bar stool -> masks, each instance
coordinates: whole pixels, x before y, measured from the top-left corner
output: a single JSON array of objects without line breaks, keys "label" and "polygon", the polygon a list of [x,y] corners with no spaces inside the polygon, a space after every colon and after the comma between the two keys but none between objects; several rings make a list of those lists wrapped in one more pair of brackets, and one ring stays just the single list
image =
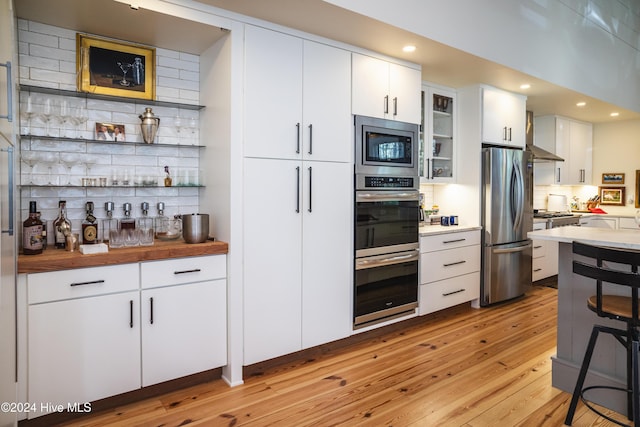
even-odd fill
[{"label": "bar stool", "polygon": [[[625,391],[627,395],[627,415],[630,420],[635,420],[635,425],[640,425],[639,378],[638,355],[640,348],[638,328],[640,326],[638,292],[640,285],[640,275],[637,270],[640,263],[640,252],[588,245],[580,242],[573,242],[572,253],[593,259],[594,265],[584,263],[580,261],[573,261],[573,273],[596,280],[596,294],[587,299],[587,307],[600,317],[618,320],[626,323],[626,329],[619,329],[598,325],[594,325],[565,421],[565,425],[571,425],[579,398],[590,409],[602,417],[618,425],[628,426],[611,418],[598,411],[584,396],[585,392],[592,389],[609,389]],[[587,387],[583,387],[599,332],[612,334],[627,350],[627,388],[596,385]],[[608,295],[602,292],[603,283],[607,283],[607,288],[620,287],[630,289],[630,296]],[[609,263],[622,264],[614,269]]]}]

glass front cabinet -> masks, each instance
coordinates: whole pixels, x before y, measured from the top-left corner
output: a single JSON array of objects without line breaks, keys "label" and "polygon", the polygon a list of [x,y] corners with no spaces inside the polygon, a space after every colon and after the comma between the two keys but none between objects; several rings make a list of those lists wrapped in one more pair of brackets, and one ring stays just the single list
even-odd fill
[{"label": "glass front cabinet", "polygon": [[456,96],[455,91],[434,86],[422,85],[422,102],[423,122],[421,127],[420,150],[420,171],[421,181],[427,183],[434,183],[438,182],[449,183],[455,182],[455,165],[456,123]]}]

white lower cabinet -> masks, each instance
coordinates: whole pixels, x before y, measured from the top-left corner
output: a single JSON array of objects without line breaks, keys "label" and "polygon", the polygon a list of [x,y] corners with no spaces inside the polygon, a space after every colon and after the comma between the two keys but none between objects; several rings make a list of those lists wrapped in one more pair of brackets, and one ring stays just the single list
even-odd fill
[{"label": "white lower cabinet", "polygon": [[[67,407],[68,403],[84,403],[130,391],[149,385],[226,365],[226,255],[208,256],[31,274],[27,275],[27,396],[28,402],[44,402]],[[28,413],[30,419],[54,410],[51,404],[49,410]]]},{"label": "white lower cabinet", "polygon": [[[558,274],[558,242],[543,240],[532,239],[533,248],[532,255],[532,280],[533,282],[547,278]],[[546,222],[539,223],[534,223],[533,230],[541,230],[546,228]]]},{"label": "white lower cabinet", "polygon": [[420,277],[419,300],[419,314],[424,315],[479,298],[480,286],[480,230],[475,230],[464,231],[426,236],[420,236]]}]

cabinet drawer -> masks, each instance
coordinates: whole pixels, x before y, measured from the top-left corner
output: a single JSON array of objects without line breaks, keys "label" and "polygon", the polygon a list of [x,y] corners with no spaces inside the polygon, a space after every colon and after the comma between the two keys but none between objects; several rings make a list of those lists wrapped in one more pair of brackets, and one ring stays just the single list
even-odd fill
[{"label": "cabinet drawer", "polygon": [[471,230],[469,231],[441,234],[420,237],[420,252],[433,252],[440,251],[444,249],[450,249],[454,248],[480,244],[480,230]]},{"label": "cabinet drawer", "polygon": [[191,257],[149,262],[145,262],[141,264],[141,284],[142,288],[151,288],[172,285],[210,280],[218,279],[226,277],[226,255],[210,255],[212,256]]},{"label": "cabinet drawer", "polygon": [[480,245],[474,245],[465,247],[447,250],[442,250],[438,252],[425,254],[421,254],[420,263],[420,283],[427,283],[475,272],[480,270]]},{"label": "cabinet drawer", "polygon": [[532,261],[532,281],[537,281],[549,276],[548,272],[545,270],[546,264],[546,259],[543,257],[539,258],[534,258]]},{"label": "cabinet drawer", "polygon": [[139,268],[137,264],[128,264],[67,270],[52,272],[28,274],[27,279],[28,303],[33,304],[75,298],[109,294],[139,289]]},{"label": "cabinet drawer", "polygon": [[532,255],[533,259],[542,257],[546,255],[546,245],[544,241],[537,240],[533,240],[533,250]]},{"label": "cabinet drawer", "polygon": [[479,272],[473,273],[419,286],[419,311],[420,315],[426,314],[479,298],[480,276]]}]

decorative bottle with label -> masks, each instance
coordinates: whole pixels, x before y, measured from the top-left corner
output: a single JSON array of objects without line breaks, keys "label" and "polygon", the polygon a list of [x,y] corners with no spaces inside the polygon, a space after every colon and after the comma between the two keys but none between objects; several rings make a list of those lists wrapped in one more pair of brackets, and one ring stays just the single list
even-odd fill
[{"label": "decorative bottle with label", "polygon": [[169,168],[169,166],[164,166],[164,170],[166,174],[166,175],[164,179],[164,186],[167,187],[171,187],[172,185],[172,179],[170,175]]},{"label": "decorative bottle with label", "polygon": [[55,235],[55,244],[56,248],[61,249],[65,249],[66,245],[66,239],[67,235],[71,234],[72,225],[70,221],[67,217],[66,206],[66,201],[61,200],[59,203],[59,215],[56,219],[53,224]]},{"label": "decorative bottle with label", "polygon": [[43,221],[42,220],[41,216],[41,212],[37,212],[37,216],[38,220],[42,221],[42,234],[42,240],[43,250],[47,250],[47,220]]},{"label": "decorative bottle with label", "polygon": [[29,206],[29,216],[23,223],[23,253],[26,255],[32,255],[41,254],[43,250],[42,241],[42,222],[38,219],[37,214],[36,201],[30,201]]},{"label": "decorative bottle with label", "polygon": [[86,204],[86,217],[82,224],[82,234],[83,244],[94,244],[98,243],[98,224],[96,218],[93,213],[94,207],[94,203],[89,200]]}]

